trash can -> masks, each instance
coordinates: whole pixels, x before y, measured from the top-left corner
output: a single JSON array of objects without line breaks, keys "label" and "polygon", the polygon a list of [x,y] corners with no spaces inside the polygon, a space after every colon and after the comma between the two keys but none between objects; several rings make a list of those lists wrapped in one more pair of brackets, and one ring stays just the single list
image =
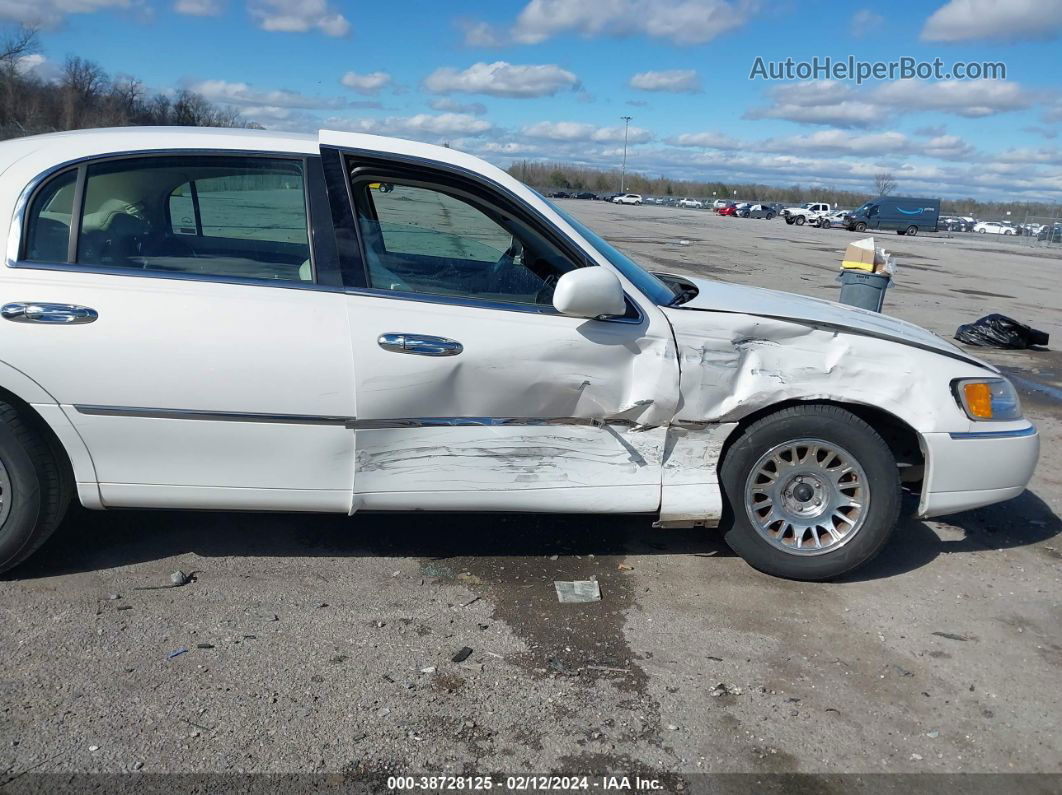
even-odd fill
[{"label": "trash can", "polygon": [[887,274],[882,274],[850,269],[841,271],[840,278],[841,284],[840,303],[854,306],[876,312],[880,312],[882,308],[886,289],[890,286],[891,277]]}]

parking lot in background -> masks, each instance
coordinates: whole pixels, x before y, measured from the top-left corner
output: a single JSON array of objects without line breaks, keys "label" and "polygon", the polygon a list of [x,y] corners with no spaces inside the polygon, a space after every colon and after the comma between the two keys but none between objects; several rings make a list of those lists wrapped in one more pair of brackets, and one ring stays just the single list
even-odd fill
[{"label": "parking lot in background", "polygon": [[[1,683],[0,762],[4,770],[75,771],[326,771],[368,773],[668,773],[667,782],[700,771],[898,772],[1061,771],[1062,541],[1062,357],[1055,351],[983,351],[979,354],[1011,375],[1042,438],[1042,459],[1027,493],[1010,502],[933,521],[905,520],[879,559],[840,583],[794,583],[758,574],[729,552],[712,530],[657,530],[643,517],[410,515],[336,516],[72,511],[62,528],[29,562],[0,581],[6,679]],[[562,201],[563,206],[645,266],[832,299],[838,295],[837,272],[846,243],[867,235],[665,207]],[[1060,337],[1059,251],[1029,245],[1020,238],[973,234],[901,236],[884,232],[875,239],[894,255],[898,268],[884,310],[950,338],[959,325],[996,311]],[[601,583],[601,602],[559,605],[552,581],[595,578]],[[141,590],[164,583],[176,568],[194,577],[184,587]]]}]

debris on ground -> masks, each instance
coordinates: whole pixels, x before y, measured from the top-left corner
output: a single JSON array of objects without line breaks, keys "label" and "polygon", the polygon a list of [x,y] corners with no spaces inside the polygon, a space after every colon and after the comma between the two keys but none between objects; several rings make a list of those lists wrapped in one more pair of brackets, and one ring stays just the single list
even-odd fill
[{"label": "debris on ground", "polygon": [[709,695],[713,697],[718,697],[728,695],[737,696],[743,694],[743,689],[739,687],[731,686],[726,685],[724,682],[720,682],[710,691]]},{"label": "debris on ground", "polygon": [[935,631],[930,634],[935,636],[951,640],[965,642],[973,639],[972,636],[967,636],[959,634],[939,631]]},{"label": "debris on ground", "polygon": [[187,653],[189,651],[187,647],[182,647],[170,653],[167,656],[167,660],[170,660]]},{"label": "debris on ground", "polygon": [[584,603],[596,601],[600,601],[601,596],[599,583],[595,580],[587,580],[583,581],[553,581],[559,602],[564,603]]},{"label": "debris on ground", "polygon": [[623,563],[617,564],[617,569],[620,571],[633,571],[635,567]]},{"label": "debris on ground", "polygon": [[1032,328],[1009,317],[999,314],[989,314],[970,324],[960,325],[955,334],[955,339],[972,346],[1011,349],[1026,349],[1036,346],[1046,346],[1049,341],[1049,334]]},{"label": "debris on ground", "polygon": [[462,648],[451,658],[453,663],[460,663],[467,659],[472,653],[472,648],[466,646]]},{"label": "debris on ground", "polygon": [[168,584],[153,586],[138,586],[133,588],[133,590],[155,590],[181,587],[194,581],[195,572],[187,574],[180,570],[176,570],[170,574]]}]

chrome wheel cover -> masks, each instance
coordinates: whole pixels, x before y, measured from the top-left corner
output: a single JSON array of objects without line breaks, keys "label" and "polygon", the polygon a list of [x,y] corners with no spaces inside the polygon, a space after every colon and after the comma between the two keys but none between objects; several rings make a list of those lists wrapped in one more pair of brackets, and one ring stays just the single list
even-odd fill
[{"label": "chrome wheel cover", "polygon": [[863,526],[870,505],[870,489],[865,472],[853,455],[838,445],[818,439],[805,438],[786,442],[772,448],[762,455],[752,468],[745,484],[745,504],[747,515],[758,534],[773,546],[789,554],[807,556],[829,553],[849,542]]}]

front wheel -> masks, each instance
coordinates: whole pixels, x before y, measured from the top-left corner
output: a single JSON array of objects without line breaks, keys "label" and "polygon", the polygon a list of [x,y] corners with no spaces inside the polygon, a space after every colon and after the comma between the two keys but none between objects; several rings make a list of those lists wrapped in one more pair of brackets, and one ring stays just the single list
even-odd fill
[{"label": "front wheel", "polygon": [[724,534],[727,544],[754,568],[769,574],[799,580],[817,581],[835,578],[868,562],[882,549],[896,525],[901,504],[900,483],[896,463],[886,443],[866,422],[840,407],[824,405],[799,405],[773,413],[749,426],[727,453],[720,469],[721,483],[730,508],[730,525]]},{"label": "front wheel", "polygon": [[867,228],[867,224],[860,222],[855,224],[854,231],[861,233],[865,232]]},{"label": "front wheel", "polygon": [[766,221],[767,220],[772,220],[774,216],[773,214],[769,213],[765,216]]},{"label": "front wheel", "polygon": [[798,216],[794,219],[794,223],[799,226],[804,224],[806,220],[804,216],[800,215],[802,216]]},{"label": "front wheel", "polygon": [[827,229],[831,227],[831,222],[827,219],[822,219],[819,223],[820,228]]}]

